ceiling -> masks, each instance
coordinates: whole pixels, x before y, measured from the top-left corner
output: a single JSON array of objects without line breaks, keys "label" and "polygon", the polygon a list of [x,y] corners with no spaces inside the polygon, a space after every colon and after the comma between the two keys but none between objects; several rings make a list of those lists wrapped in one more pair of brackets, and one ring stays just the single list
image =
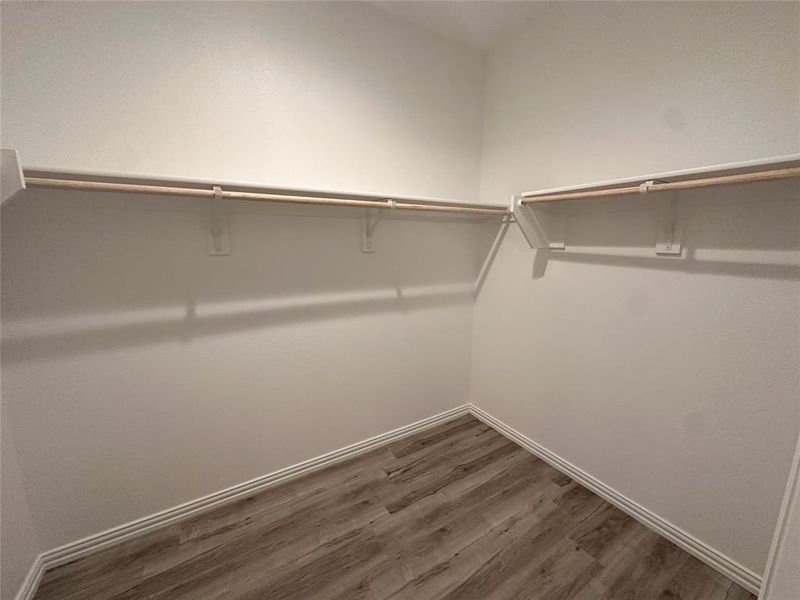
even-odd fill
[{"label": "ceiling", "polygon": [[539,2],[531,0],[366,0],[370,5],[414,23],[451,40],[465,44],[480,50],[486,51],[532,18],[541,7]]}]

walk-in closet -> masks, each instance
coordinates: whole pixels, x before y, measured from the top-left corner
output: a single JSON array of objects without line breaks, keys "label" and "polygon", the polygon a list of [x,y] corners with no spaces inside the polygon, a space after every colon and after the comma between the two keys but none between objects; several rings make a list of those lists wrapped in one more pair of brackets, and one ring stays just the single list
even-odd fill
[{"label": "walk-in closet", "polygon": [[298,0],[0,1],[0,600],[800,600],[800,1]]}]

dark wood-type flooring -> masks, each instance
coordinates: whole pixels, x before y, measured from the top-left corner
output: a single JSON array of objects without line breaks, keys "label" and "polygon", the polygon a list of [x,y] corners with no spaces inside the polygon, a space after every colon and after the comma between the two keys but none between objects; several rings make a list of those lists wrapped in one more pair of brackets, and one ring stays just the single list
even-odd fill
[{"label": "dark wood-type flooring", "polygon": [[749,593],[471,416],[462,417],[347,461],[46,572],[34,600],[286,600],[561,600],[627,599],[632,600],[731,600],[754,599]]}]

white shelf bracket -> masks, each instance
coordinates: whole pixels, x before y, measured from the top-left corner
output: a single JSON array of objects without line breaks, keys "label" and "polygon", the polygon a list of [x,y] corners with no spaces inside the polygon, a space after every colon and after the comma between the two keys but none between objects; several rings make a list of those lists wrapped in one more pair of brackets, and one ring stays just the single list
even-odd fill
[{"label": "white shelf bracket", "polygon": [[229,231],[227,217],[223,209],[223,198],[221,186],[214,186],[214,196],[210,202],[210,226],[208,242],[209,245],[208,250],[209,255],[230,255],[229,238]]},{"label": "white shelf bracket", "polygon": [[17,151],[12,149],[2,149],[0,152],[0,204],[4,204],[8,201],[15,197],[22,191],[26,189],[25,180]]},{"label": "white shelf bracket", "polygon": [[[362,252],[367,253],[375,252],[373,244],[373,237],[381,216],[381,209],[373,209],[371,208],[366,210],[362,225]],[[390,209],[394,210],[396,203],[394,200],[386,200],[387,204]]]},{"label": "white shelf bracket", "polygon": [[538,249],[565,249],[566,227],[567,220],[566,207],[558,206],[535,206],[531,204],[523,204],[521,196],[512,196],[510,208],[517,224],[531,248]]},{"label": "white shelf bracket", "polygon": [[658,225],[657,237],[655,249],[657,255],[664,255],[681,256],[682,248],[683,221],[680,209],[679,197],[677,193],[673,193],[670,199],[659,206]]}]

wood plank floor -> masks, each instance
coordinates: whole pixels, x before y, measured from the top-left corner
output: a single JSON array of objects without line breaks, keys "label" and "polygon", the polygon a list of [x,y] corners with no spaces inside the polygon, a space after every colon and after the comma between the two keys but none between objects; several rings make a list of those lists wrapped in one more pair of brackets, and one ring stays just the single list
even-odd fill
[{"label": "wood plank floor", "polygon": [[754,600],[752,595],[471,416],[464,416],[335,466],[46,572],[34,600],[316,600],[561,600],[677,600]]}]

